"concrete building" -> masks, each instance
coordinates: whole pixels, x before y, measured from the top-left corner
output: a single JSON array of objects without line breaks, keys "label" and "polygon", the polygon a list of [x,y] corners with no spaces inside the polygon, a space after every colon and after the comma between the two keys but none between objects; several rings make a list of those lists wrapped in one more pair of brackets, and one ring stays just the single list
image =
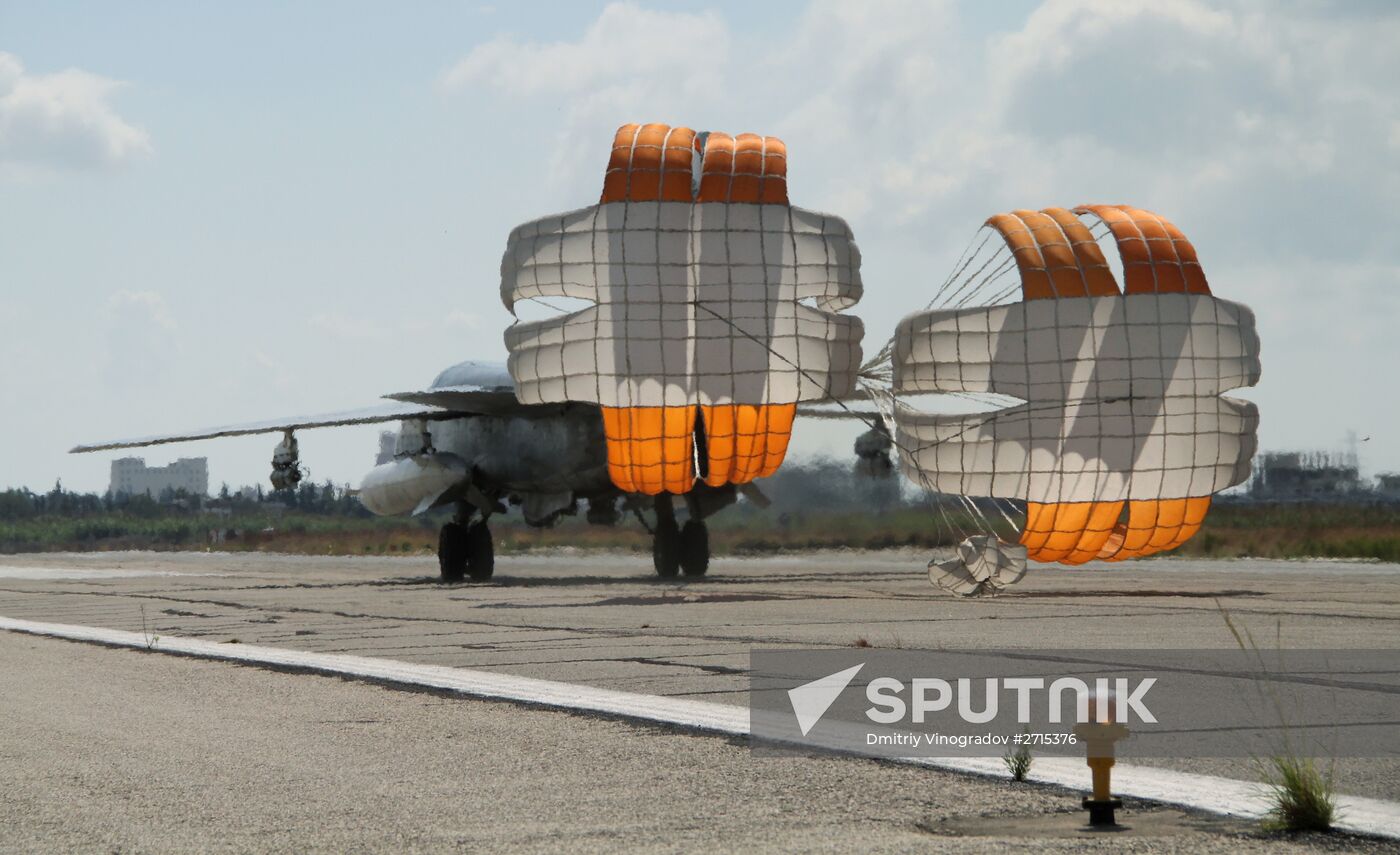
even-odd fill
[{"label": "concrete building", "polygon": [[376,465],[380,465],[394,461],[396,451],[398,434],[393,431],[381,431],[379,435],[379,451],[376,458]]},{"label": "concrete building", "polygon": [[1358,498],[1370,491],[1359,475],[1359,468],[1354,454],[1335,455],[1322,452],[1267,452],[1259,455],[1254,462],[1254,469],[1248,492],[1251,498],[1263,501],[1345,500]]},{"label": "concrete building", "polygon": [[192,495],[205,496],[208,492],[208,477],[207,458],[181,458],[163,467],[148,467],[143,458],[129,457],[114,460],[111,465],[110,492],[114,495],[147,495],[158,500],[165,490],[184,490]]}]

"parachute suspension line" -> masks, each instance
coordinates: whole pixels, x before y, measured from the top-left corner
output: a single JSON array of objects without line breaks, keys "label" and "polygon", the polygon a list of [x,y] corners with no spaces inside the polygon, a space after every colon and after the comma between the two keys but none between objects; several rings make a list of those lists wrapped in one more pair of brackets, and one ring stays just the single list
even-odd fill
[{"label": "parachute suspension line", "polygon": [[[906,476],[912,471],[940,532],[947,531],[950,544],[957,544],[976,533],[994,533],[992,524],[978,504],[965,496],[957,496],[955,501],[962,506],[955,512],[950,512],[950,503],[945,495],[935,489],[925,471],[917,467],[905,466]],[[892,336],[873,358],[863,365],[860,372],[861,386],[867,397],[875,403],[882,420],[889,426],[896,424],[895,413],[902,406],[894,389],[893,356],[895,341]],[[910,450],[900,441],[898,431],[890,430],[892,443],[904,459],[913,459]],[[984,404],[989,403],[969,393],[956,393],[956,396]]]},{"label": "parachute suspension line", "polygon": [[[990,239],[991,233],[985,227],[978,230],[965,248],[948,276],[935,292],[934,296],[925,307],[925,311],[935,308],[951,284],[957,280]],[[986,230],[988,233],[976,250],[972,250],[972,246],[976,241],[977,236]]]},{"label": "parachute suspension line", "polygon": [[[909,454],[908,449],[902,446],[893,430],[895,399],[892,384],[881,383],[877,386],[866,378],[868,369],[877,376],[884,373],[881,360],[888,361],[894,342],[892,337],[881,351],[882,355],[862,366],[857,382],[865,394],[877,407],[882,424],[878,425],[839,399],[833,399],[837,406],[874,430],[883,430],[890,435],[892,443],[901,454]],[[727,324],[740,334],[760,345],[769,353],[790,366],[811,382],[818,382],[808,372],[764,341],[738,326],[727,317],[715,311],[697,299],[694,305]],[[968,535],[967,527],[956,523],[949,515],[939,494],[932,486],[924,473],[919,471],[919,480],[927,501],[941,515],[944,525],[961,539]],[[982,529],[988,529],[989,525],[979,510],[972,506],[974,514],[983,522]],[[892,362],[888,368],[892,378]],[[885,400],[891,402],[887,408],[884,404]],[[966,497],[959,497],[966,503]]]},{"label": "parachute suspension line", "polygon": [[[934,515],[935,523],[939,525],[939,532],[946,530],[951,542],[957,543],[967,536],[964,527],[957,524],[947,511],[946,504],[930,482],[926,473],[920,469],[915,469],[926,502]],[[892,381],[878,385],[861,382],[863,390],[876,406],[882,419],[888,427],[896,424],[895,411],[900,405],[895,396]],[[899,441],[897,432],[890,431],[891,441],[901,455],[907,455],[907,450]],[[887,344],[886,350],[892,346]]]},{"label": "parachute suspension line", "polygon": [[[797,371],[804,378],[818,386],[822,385],[821,381],[799,365],[778,351],[765,341],[737,325],[727,317],[705,305],[705,301],[696,299],[693,303],[695,307],[703,310],[732,327],[735,331],[762,347],[771,355],[776,357]],[[863,415],[847,406],[844,402],[838,399],[833,399],[834,403],[872,429],[886,428],[882,425],[878,426]]]},{"label": "parachute suspension line", "polygon": [[[1015,272],[1017,267],[1014,255],[993,228],[983,226],[963,254],[954,272],[938,290],[925,311],[941,308],[961,308],[976,300],[978,304],[992,305],[1005,300],[1020,287],[1019,276],[1010,287],[1000,283],[1004,277]],[[994,289],[997,296],[989,300],[985,295]],[[993,238],[998,238],[990,248]]]},{"label": "parachute suspension line", "polygon": [[[973,305],[993,306],[1016,301],[1023,290],[1016,257],[1000,234],[989,225],[983,225],[975,233],[924,311],[943,309],[957,310]],[[933,486],[929,473],[917,466],[905,466],[906,474],[914,472],[940,527],[946,527],[956,544],[974,534],[985,534],[1000,538],[1005,533],[1013,540],[1024,525],[1016,519],[1024,514],[1014,501],[993,498],[980,500],[961,494],[952,502]],[[862,376],[881,382],[888,390],[888,416],[882,408],[882,417],[893,423],[895,411],[903,406],[894,388],[894,359],[895,342],[893,338],[861,369]],[[977,421],[967,430],[994,421],[1005,402],[1001,396],[986,392],[946,392],[949,398],[991,409],[985,421]],[[906,460],[913,459],[894,432],[895,443]],[[999,532],[1005,525],[1009,532]]]},{"label": "parachute suspension line", "polygon": [[[991,306],[1014,301],[1022,289],[1017,259],[995,229],[984,225],[974,234],[953,269],[927,306],[927,310],[942,308],[959,309],[972,304]],[[1011,529],[1011,537],[1024,526],[1017,518],[1025,515],[1014,501],[993,498],[985,502],[957,493],[952,499],[935,488],[929,474],[918,467],[904,467],[907,475],[913,473],[940,530],[946,531],[954,544],[978,533],[1000,537],[998,529],[1005,525]],[[857,369],[856,383],[863,396],[873,403],[882,424],[878,425],[840,400],[835,401],[838,407],[873,429],[882,429],[891,436],[892,445],[905,460],[913,460],[916,449],[907,448],[894,428],[897,412],[905,408],[894,388],[894,335]],[[808,381],[820,386],[820,380],[762,339],[737,325],[726,315],[696,299],[696,308],[719,320],[790,367]],[[994,420],[1005,401],[998,394],[982,392],[949,392],[950,397],[992,409],[986,421]]]}]

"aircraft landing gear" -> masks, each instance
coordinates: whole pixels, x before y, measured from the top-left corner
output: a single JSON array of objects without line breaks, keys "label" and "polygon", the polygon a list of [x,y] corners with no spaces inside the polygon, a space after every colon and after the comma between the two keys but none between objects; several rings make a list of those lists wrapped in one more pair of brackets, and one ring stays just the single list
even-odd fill
[{"label": "aircraft landing gear", "polygon": [[707,572],[710,555],[708,533],[705,523],[697,518],[688,519],[683,527],[677,524],[671,497],[665,493],[656,497],[654,505],[657,515],[657,525],[653,534],[653,557],[655,570],[660,578],[674,578],[681,572],[690,577],[702,576]]},{"label": "aircraft landing gear", "polygon": [[441,577],[444,582],[460,582],[465,576],[474,581],[486,581],[492,577],[494,569],[494,549],[491,532],[483,518],[473,522],[452,521],[443,525],[440,533],[438,553]]},{"label": "aircraft landing gear", "polygon": [[708,532],[706,525],[702,520],[693,519],[687,521],[680,531],[681,552],[680,563],[683,573],[687,576],[697,577],[702,576],[707,572],[710,555]]},{"label": "aircraft landing gear", "polygon": [[655,570],[661,578],[675,578],[680,570],[681,542],[680,531],[674,518],[659,521],[653,535],[653,557]]}]

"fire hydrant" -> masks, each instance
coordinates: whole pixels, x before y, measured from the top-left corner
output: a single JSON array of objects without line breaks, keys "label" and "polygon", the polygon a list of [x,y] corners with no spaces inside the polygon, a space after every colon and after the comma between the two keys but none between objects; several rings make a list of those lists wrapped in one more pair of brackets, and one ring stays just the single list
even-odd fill
[{"label": "fire hydrant", "polygon": [[1082,805],[1089,813],[1089,825],[1097,827],[1116,825],[1115,810],[1122,806],[1122,801],[1111,794],[1111,770],[1115,763],[1115,743],[1129,736],[1129,728],[1117,722],[1116,700],[1110,691],[1104,695],[1091,695],[1089,699],[1089,720],[1073,727],[1074,735],[1085,743],[1087,763],[1092,772],[1092,795],[1083,799]]}]

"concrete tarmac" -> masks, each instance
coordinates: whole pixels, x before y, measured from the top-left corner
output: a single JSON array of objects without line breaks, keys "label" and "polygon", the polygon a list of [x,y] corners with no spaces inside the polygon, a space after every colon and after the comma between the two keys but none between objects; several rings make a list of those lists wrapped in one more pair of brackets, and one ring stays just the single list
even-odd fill
[{"label": "concrete tarmac", "polygon": [[401,690],[313,675],[280,672],[4,633],[0,637],[0,730],[5,797],[0,802],[0,849],[16,852],[376,851],[663,852],[1020,852],[1031,846],[1043,852],[1225,852],[1400,851],[1397,843],[1312,836],[1292,840],[1258,833],[1248,824],[1131,803],[1120,817],[1131,830],[1110,836],[1085,832],[1071,793],[847,758],[756,758],[732,741],[544,710]]},{"label": "concrete tarmac", "polygon": [[[724,740],[560,713],[17,636],[0,636],[5,780],[10,782],[2,844],[12,848],[235,849],[345,849],[362,836],[364,848],[682,849],[885,850],[939,848],[981,852],[999,847],[1098,848],[1108,844],[1079,836],[1073,795],[850,759],[758,758]],[[313,558],[254,554],[124,553],[0,556],[0,616],[483,669],[635,692],[744,704],[751,646],[827,646],[1019,648],[1233,647],[1221,610],[1260,637],[1293,648],[1400,648],[1400,566],[1346,562],[1146,561],[1107,568],[1040,568],[996,600],[962,601],[940,595],[922,573],[929,556],[912,552],[838,553],[718,560],[703,582],[662,582],[653,577],[647,556],[560,553],[501,558],[492,584],[440,586],[432,558]],[[1144,814],[1134,847],[1213,852],[1285,845],[1234,826],[1155,808]],[[1341,769],[1341,790],[1400,799],[1400,776],[1394,763],[1349,760]],[[1189,770],[1237,774],[1239,763],[1189,761]]]}]

